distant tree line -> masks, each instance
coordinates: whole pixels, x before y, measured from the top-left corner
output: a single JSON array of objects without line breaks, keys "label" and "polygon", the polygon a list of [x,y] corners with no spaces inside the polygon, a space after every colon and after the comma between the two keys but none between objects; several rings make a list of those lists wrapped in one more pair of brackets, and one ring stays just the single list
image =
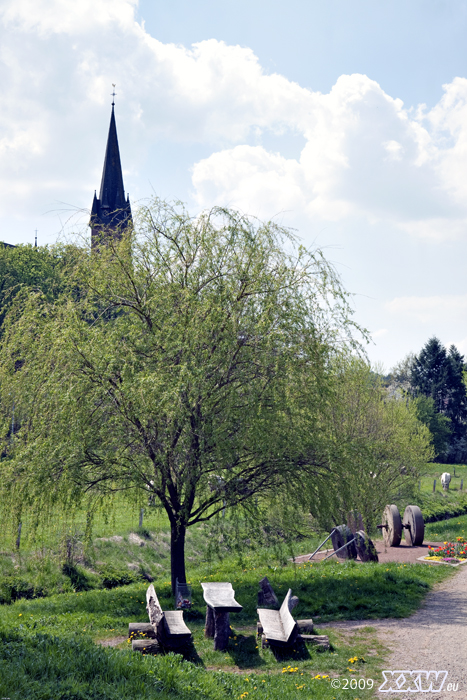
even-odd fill
[{"label": "distant tree line", "polygon": [[415,399],[418,417],[430,430],[437,459],[449,463],[461,463],[467,461],[467,394],[465,380],[466,365],[463,356],[453,344],[447,350],[437,337],[431,337],[417,355],[411,353],[395,367],[390,378],[392,386]]}]

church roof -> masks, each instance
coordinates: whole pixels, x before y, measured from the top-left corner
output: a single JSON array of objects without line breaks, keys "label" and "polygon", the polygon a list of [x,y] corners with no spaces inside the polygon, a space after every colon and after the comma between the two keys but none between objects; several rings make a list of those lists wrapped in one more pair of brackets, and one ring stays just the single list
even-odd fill
[{"label": "church roof", "polygon": [[122,170],[119,149],[114,108],[114,103],[112,103],[112,109],[99,197],[95,192],[92,205],[90,225],[92,229],[92,246],[96,244],[98,240],[102,242],[111,235],[120,237],[123,229],[131,223],[132,219],[129,197],[125,198]]},{"label": "church roof", "polygon": [[108,207],[113,211],[121,208],[125,206],[125,200],[122,171],[115,118],[114,109],[114,105],[112,105],[112,110],[108,136],[99,198],[101,202],[101,207]]}]

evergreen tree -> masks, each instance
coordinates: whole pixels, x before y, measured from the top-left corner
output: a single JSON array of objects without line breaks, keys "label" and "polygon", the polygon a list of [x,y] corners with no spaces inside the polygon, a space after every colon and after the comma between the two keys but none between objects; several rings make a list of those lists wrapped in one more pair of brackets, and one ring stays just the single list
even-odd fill
[{"label": "evergreen tree", "polygon": [[448,417],[435,411],[433,399],[422,394],[415,399],[416,412],[418,420],[428,427],[431,433],[433,446],[435,454],[435,459],[444,459],[449,449],[452,430],[451,422]]},{"label": "evergreen tree", "polygon": [[412,368],[411,381],[412,388],[416,394],[422,394],[433,399],[436,412],[442,413],[446,413],[447,403],[448,363],[446,349],[436,337],[432,337],[422,349],[419,355],[415,357]]},{"label": "evergreen tree", "polygon": [[446,444],[445,450],[441,450],[441,445],[448,436],[444,429],[440,431],[445,435],[438,435],[439,427],[434,415],[428,416],[427,408],[428,404],[421,402],[418,407],[426,420],[420,415],[419,419],[431,428],[435,443],[435,448],[439,457],[451,462],[465,461],[467,454],[467,443],[466,439],[467,423],[467,395],[464,380],[464,358],[453,344],[448,353],[437,337],[432,337],[422,349],[419,355],[414,357],[411,368],[410,381],[412,392],[419,397],[426,397],[432,400],[434,412],[445,417],[449,421],[444,428],[450,427],[450,437]]},{"label": "evergreen tree", "polygon": [[458,438],[462,437],[465,432],[465,423],[467,416],[467,396],[465,384],[463,379],[464,365],[464,358],[453,344],[449,350],[447,361],[447,377],[446,388],[447,398],[446,415],[450,418],[452,425],[453,437]]}]

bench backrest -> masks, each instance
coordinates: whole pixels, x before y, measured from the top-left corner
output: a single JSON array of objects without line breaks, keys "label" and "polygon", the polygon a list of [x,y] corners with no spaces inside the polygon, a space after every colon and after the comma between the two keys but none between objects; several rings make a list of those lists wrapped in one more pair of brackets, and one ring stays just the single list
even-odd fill
[{"label": "bench backrest", "polygon": [[279,613],[285,636],[288,641],[296,630],[296,623],[289,609],[289,605],[293,590],[289,589],[287,595],[286,595],[279,611]]},{"label": "bench backrest", "polygon": [[164,613],[163,613],[156,593],[153,584],[150,584],[147,590],[146,597],[147,603],[146,607],[151,624],[157,628],[163,618]]}]

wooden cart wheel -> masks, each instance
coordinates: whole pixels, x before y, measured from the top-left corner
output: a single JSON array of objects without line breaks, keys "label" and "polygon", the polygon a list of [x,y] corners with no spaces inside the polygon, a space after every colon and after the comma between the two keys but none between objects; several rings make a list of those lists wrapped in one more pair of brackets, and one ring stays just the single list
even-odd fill
[{"label": "wooden cart wheel", "polygon": [[[347,525],[342,525],[335,528],[334,529],[331,536],[331,539],[333,546],[335,552],[346,543],[353,539],[354,536]],[[344,548],[336,556],[341,559],[357,559],[357,551],[355,542],[352,542],[349,546]]]},{"label": "wooden cart wheel", "polygon": [[387,505],[384,510],[382,520],[382,532],[385,545],[391,547],[396,547],[400,544],[402,536],[402,520],[397,506],[393,504],[394,505]]},{"label": "wooden cart wheel", "polygon": [[363,530],[359,530],[356,534],[356,545],[357,551],[361,561],[366,562],[371,562],[369,561],[378,562],[379,560],[378,555],[374,544],[368,536]]},{"label": "wooden cart wheel", "polygon": [[405,508],[403,519],[404,533],[406,543],[410,546],[418,546],[422,545],[424,537],[424,520],[420,508],[415,505],[410,505]]}]

